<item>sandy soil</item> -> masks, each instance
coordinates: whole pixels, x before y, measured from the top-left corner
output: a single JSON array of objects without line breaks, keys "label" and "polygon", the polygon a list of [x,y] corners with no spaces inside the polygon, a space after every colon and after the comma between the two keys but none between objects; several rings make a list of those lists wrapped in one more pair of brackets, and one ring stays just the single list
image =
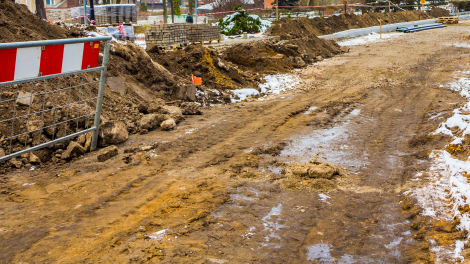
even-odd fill
[{"label": "sandy soil", "polygon": [[[470,60],[467,49],[454,47],[449,44],[467,42],[468,25],[461,25],[410,34],[379,43],[352,47],[351,51],[301,70],[302,85],[296,93],[284,94],[270,100],[215,106],[205,111],[204,115],[187,118],[176,130],[169,132],[154,131],[144,135],[133,135],[120,149],[121,154],[103,163],[96,162],[96,153],[91,153],[65,167],[44,169],[4,175],[0,187],[0,263],[348,263],[386,263],[433,262],[432,255],[421,240],[413,238],[416,232],[411,226],[413,214],[402,212],[402,193],[419,183],[409,181],[413,173],[428,166],[425,156],[428,150],[444,146],[448,139],[444,137],[422,139],[464,101],[459,95],[438,86],[450,81],[453,71],[466,69]],[[341,166],[346,173],[323,184],[308,184],[310,179],[286,177],[285,162],[305,163],[313,159]],[[433,114],[444,112],[439,118],[429,119]]]}]

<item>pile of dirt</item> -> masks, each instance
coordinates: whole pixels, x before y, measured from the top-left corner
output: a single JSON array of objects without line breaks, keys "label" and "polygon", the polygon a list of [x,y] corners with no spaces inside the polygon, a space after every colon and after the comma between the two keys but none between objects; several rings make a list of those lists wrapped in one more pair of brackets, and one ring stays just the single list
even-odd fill
[{"label": "pile of dirt", "polygon": [[304,18],[295,19],[283,18],[272,23],[271,32],[270,34],[274,36],[279,36],[283,39],[290,39],[303,38],[312,34],[317,36],[330,34],[351,29],[363,28],[380,25],[381,20],[382,25],[428,19],[445,16],[449,16],[449,11],[439,8],[427,11],[405,11],[386,13],[367,13],[363,15],[347,14],[346,15],[334,16],[326,18],[316,17],[312,19]]},{"label": "pile of dirt", "polygon": [[15,4],[14,1],[6,0],[0,0],[0,43],[40,40],[61,39],[85,36],[84,32],[75,28],[54,27],[49,23],[32,14],[25,5]]},{"label": "pile of dirt", "polygon": [[140,47],[131,43],[124,45],[117,43],[113,43],[113,47],[110,52],[110,56],[108,70],[108,77],[113,77],[120,76],[126,85],[126,94],[128,91],[136,103],[158,97],[167,101],[178,100],[186,100],[195,101],[195,86],[191,83],[189,78],[181,78],[180,75],[171,73],[161,65],[153,61],[151,57]]},{"label": "pile of dirt", "polygon": [[247,44],[240,44],[227,49],[224,53],[224,59],[235,64],[240,65],[245,69],[259,73],[263,73],[270,74],[282,72],[287,72],[293,69],[304,67],[307,63],[311,63],[322,60],[343,52],[340,46],[333,41],[320,39],[314,35],[310,34],[301,38],[280,41],[271,39],[269,40],[263,40]]},{"label": "pile of dirt", "polygon": [[191,45],[183,49],[173,52],[163,52],[156,46],[152,46],[147,49],[147,52],[153,60],[165,67],[169,71],[178,76],[182,77],[186,80],[190,80],[192,75],[202,78],[203,85],[221,91],[228,89],[251,87],[255,87],[258,85],[259,77],[248,72],[239,70],[237,66],[224,60],[215,50],[204,47],[200,45]]}]

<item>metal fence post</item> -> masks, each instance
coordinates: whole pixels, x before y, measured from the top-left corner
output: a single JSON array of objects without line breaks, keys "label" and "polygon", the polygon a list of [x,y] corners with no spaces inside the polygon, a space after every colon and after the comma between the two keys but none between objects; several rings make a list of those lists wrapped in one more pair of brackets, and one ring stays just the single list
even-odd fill
[{"label": "metal fence post", "polygon": [[105,86],[106,80],[107,69],[109,57],[110,45],[110,41],[108,40],[105,45],[104,55],[102,64],[103,68],[101,71],[101,75],[99,84],[99,88],[96,109],[95,113],[94,124],[95,130],[93,134],[91,147],[91,151],[96,150],[97,146],[99,133],[100,119],[101,112]]}]

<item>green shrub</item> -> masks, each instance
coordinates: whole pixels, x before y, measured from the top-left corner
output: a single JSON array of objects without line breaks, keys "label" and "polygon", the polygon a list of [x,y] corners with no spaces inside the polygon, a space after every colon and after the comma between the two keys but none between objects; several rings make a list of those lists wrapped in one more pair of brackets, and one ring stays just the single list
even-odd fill
[{"label": "green shrub", "polygon": [[261,22],[258,16],[254,15],[250,16],[247,11],[242,10],[242,7],[239,3],[233,10],[238,12],[227,16],[223,18],[219,19],[218,24],[221,29],[221,33],[225,35],[238,35],[244,32],[251,33],[256,33],[260,32],[261,26]]},{"label": "green shrub", "polygon": [[141,2],[140,7],[140,9],[139,10],[143,12],[147,12],[148,8],[147,10],[147,4],[145,2]]}]

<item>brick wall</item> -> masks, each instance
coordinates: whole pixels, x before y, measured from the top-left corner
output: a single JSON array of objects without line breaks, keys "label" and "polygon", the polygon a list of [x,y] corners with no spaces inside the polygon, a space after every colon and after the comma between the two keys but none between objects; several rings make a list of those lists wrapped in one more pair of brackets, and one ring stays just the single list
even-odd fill
[{"label": "brick wall", "polygon": [[67,8],[69,9],[46,9],[46,11],[47,17],[49,21],[56,21],[71,18],[71,9]]}]

